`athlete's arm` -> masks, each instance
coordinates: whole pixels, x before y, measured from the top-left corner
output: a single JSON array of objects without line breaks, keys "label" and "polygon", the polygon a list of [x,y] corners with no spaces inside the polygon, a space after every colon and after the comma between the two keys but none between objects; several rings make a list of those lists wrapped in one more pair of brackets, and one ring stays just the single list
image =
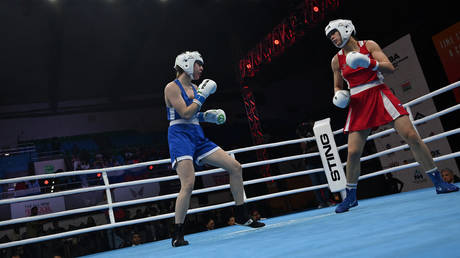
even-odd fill
[{"label": "athlete's arm", "polygon": [[185,119],[189,119],[193,117],[200,108],[200,107],[197,103],[193,103],[188,106],[186,104],[181,95],[181,91],[179,87],[173,82],[170,82],[165,88],[164,92],[165,96],[165,101],[167,106],[172,107],[178,112],[181,117]]},{"label": "athlete's arm", "polygon": [[350,95],[349,91],[343,89],[343,79],[340,70],[340,66],[339,64],[337,55],[335,55],[332,60],[331,62],[331,66],[333,71],[334,85],[334,92],[333,101],[332,99],[333,104],[340,108],[346,108],[348,105],[350,101]]},{"label": "athlete's arm", "polygon": [[331,63],[331,67],[333,72],[334,89],[334,93],[338,91],[343,89],[343,79],[341,73],[337,55],[335,55],[332,59]]},{"label": "athlete's arm", "polygon": [[393,73],[395,69],[391,62],[389,60],[380,47],[375,41],[369,40],[367,41],[366,42],[366,47],[372,56],[377,62],[378,60],[378,71],[385,73]]}]

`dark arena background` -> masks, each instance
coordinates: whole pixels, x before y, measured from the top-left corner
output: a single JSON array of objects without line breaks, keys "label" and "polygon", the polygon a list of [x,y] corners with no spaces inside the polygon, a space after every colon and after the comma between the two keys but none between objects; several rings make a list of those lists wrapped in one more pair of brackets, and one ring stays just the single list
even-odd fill
[{"label": "dark arena background", "polygon": [[[347,159],[347,136],[342,133],[348,111],[334,106],[332,100],[334,94],[331,60],[338,50],[325,35],[324,29],[330,20],[352,19],[358,40],[375,40],[399,72],[397,80],[389,76],[388,85],[403,104],[433,92],[427,105],[416,103],[410,107],[420,136],[434,142],[427,144],[439,168],[450,170],[458,186],[460,161],[459,113],[460,93],[460,25],[457,5],[452,1],[263,0],[1,0],[0,6],[0,257],[181,257],[185,256],[216,257],[352,257],[458,257],[460,194],[436,195],[431,183],[413,158],[407,158],[408,148],[393,149],[406,143],[392,133],[379,140],[369,139],[364,148],[358,192],[359,206],[346,214],[334,214],[335,206],[342,201],[342,194],[328,191],[327,183],[304,172],[310,169],[323,174],[324,168],[318,155],[304,155],[318,152],[312,130],[313,122],[329,118],[342,163]],[[216,92],[207,99],[202,109],[223,109],[228,117],[224,125],[201,123],[205,135],[242,163],[246,198],[251,215],[267,224],[262,230],[227,224],[235,212],[227,173],[209,166],[196,166],[197,173],[208,170],[216,172],[197,174],[185,231],[190,246],[171,248],[175,201],[181,185],[169,160],[168,133],[164,89],[175,77],[174,62],[177,55],[187,50],[200,52],[204,60],[203,78],[213,79],[218,85]],[[383,132],[386,127],[373,130],[371,135]]]}]

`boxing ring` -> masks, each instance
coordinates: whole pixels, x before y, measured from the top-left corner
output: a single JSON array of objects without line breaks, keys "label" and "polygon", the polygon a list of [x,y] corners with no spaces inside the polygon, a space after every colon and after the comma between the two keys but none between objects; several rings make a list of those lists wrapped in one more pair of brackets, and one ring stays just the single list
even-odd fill
[{"label": "boxing ring", "polygon": [[[191,245],[178,248],[171,248],[170,239],[148,243],[142,245],[91,255],[91,257],[123,257],[135,255],[139,257],[181,257],[185,256],[216,257],[244,256],[269,257],[321,257],[326,256],[343,257],[360,256],[387,257],[391,255],[406,257],[459,257],[458,240],[460,229],[460,192],[437,196],[433,187],[409,192],[362,200],[357,208],[343,214],[335,214],[333,207],[303,212],[271,218],[263,221],[268,225],[263,228],[255,229],[239,226],[232,226],[185,236]],[[178,193],[118,202],[113,202],[111,189],[149,183],[178,180],[178,175],[111,184],[107,176],[114,171],[171,163],[169,159],[152,161],[115,167],[67,172],[1,180],[1,184],[88,174],[102,173],[103,185],[23,197],[0,200],[1,205],[75,194],[84,192],[105,191],[107,203],[93,206],[34,216],[0,221],[0,227],[10,225],[96,211],[108,211],[109,223],[50,235],[9,242],[0,244],[0,249],[71,236],[79,234],[148,222],[174,217],[174,213],[167,213],[139,219],[117,222],[114,215],[114,208],[177,198]],[[322,184],[246,198],[246,202],[251,202],[319,189],[326,188],[329,184]],[[256,150],[306,142],[315,141],[315,137],[304,138],[236,149],[227,152],[231,155]],[[323,167],[245,181],[244,186],[305,175],[324,171]],[[321,155],[317,152],[246,163],[242,165],[243,169],[253,167],[312,157]],[[410,115],[410,107],[421,102],[460,86],[459,81],[404,104]],[[389,168],[360,176],[361,180],[418,166],[417,162]],[[412,122],[417,125],[452,112],[459,112],[460,103]],[[234,201],[189,209],[188,214],[228,207],[234,205]],[[360,161],[365,161],[408,148],[407,144],[362,157]],[[422,139],[426,143],[460,133],[460,127]],[[192,195],[228,189],[228,184],[193,190]],[[435,162],[460,157],[460,150],[452,153],[434,158]],[[394,132],[394,128],[369,135],[368,141]],[[196,177],[225,171],[219,168],[196,172]],[[333,132],[334,135],[342,134],[342,128]],[[347,145],[337,147],[338,151],[346,149]]]}]

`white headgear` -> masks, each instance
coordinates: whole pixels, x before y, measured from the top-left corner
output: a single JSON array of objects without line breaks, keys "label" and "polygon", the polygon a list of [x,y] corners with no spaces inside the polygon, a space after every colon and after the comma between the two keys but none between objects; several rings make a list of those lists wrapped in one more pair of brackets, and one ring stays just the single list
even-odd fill
[{"label": "white headgear", "polygon": [[185,52],[180,54],[176,57],[174,69],[175,67],[176,71],[178,66],[179,67],[193,80],[194,65],[196,61],[201,62],[202,65],[204,62],[202,58],[200,53],[196,51],[187,51]]},{"label": "white headgear", "polygon": [[342,38],[342,44],[336,47],[343,48],[350,38],[352,34],[355,35],[356,31],[354,26],[351,21],[351,20],[338,19],[336,20],[330,21],[328,25],[326,26],[325,31],[327,37],[331,37],[330,36],[329,34],[335,30],[338,30]]}]

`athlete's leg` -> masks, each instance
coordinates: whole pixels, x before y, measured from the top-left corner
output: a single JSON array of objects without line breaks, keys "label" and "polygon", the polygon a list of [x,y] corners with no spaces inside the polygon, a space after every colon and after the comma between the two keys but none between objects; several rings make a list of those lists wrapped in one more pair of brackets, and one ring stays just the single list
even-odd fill
[{"label": "athlete's leg", "polygon": [[358,183],[358,179],[360,175],[360,159],[368,136],[370,132],[370,129],[366,129],[368,130],[357,131],[349,133],[348,138],[348,152],[346,168],[347,183],[356,185]]},{"label": "athlete's leg", "polygon": [[184,223],[187,211],[189,207],[190,200],[192,191],[193,191],[195,179],[193,161],[190,159],[184,159],[179,161],[175,164],[177,173],[179,177],[181,185],[180,191],[176,200],[175,209],[175,224],[173,233],[172,238],[172,246],[176,247],[190,244],[184,238]]},{"label": "athlete's leg", "polygon": [[456,191],[460,189],[454,185],[446,183],[443,181],[431,155],[431,153],[426,144],[423,142],[413,126],[408,116],[401,116],[394,121],[394,128],[398,133],[407,143],[410,147],[415,159],[420,165],[430,178],[435,186],[437,193],[446,193]]},{"label": "athlete's leg", "polygon": [[181,186],[179,194],[176,200],[175,209],[175,224],[183,224],[185,220],[187,209],[188,211],[192,191],[193,191],[195,180],[195,172],[192,159],[185,159],[178,162],[176,166],[176,171],[180,179]]},{"label": "athlete's leg", "polygon": [[394,121],[394,127],[397,132],[406,142],[410,147],[411,151],[413,154],[415,159],[421,166],[424,171],[428,171],[436,167],[431,155],[430,151],[424,142],[423,142],[413,126],[408,116],[401,116]]},{"label": "athlete's leg", "polygon": [[231,192],[236,203],[236,205],[240,205],[244,203],[244,191],[242,173],[242,168],[239,162],[233,158],[224,151],[222,149],[218,149],[218,150],[209,155],[202,159],[202,162],[206,163],[213,166],[222,168],[229,172],[230,186]]},{"label": "athlete's leg", "polygon": [[346,189],[346,198],[336,208],[336,213],[340,213],[348,211],[349,209],[358,205],[356,193],[358,181],[360,173],[360,159],[368,136],[370,132],[370,129],[366,129],[366,130],[351,132],[348,137],[348,153],[346,169],[347,182]]},{"label": "athlete's leg", "polygon": [[229,155],[226,152],[219,148],[218,150],[203,158],[201,161],[208,164],[213,166],[222,168],[229,172],[230,184],[231,191],[235,201],[236,205],[236,214],[235,218],[238,224],[241,224],[252,227],[262,227],[266,224],[250,219],[247,207],[244,203],[244,190],[242,174],[242,168],[239,162]]}]

